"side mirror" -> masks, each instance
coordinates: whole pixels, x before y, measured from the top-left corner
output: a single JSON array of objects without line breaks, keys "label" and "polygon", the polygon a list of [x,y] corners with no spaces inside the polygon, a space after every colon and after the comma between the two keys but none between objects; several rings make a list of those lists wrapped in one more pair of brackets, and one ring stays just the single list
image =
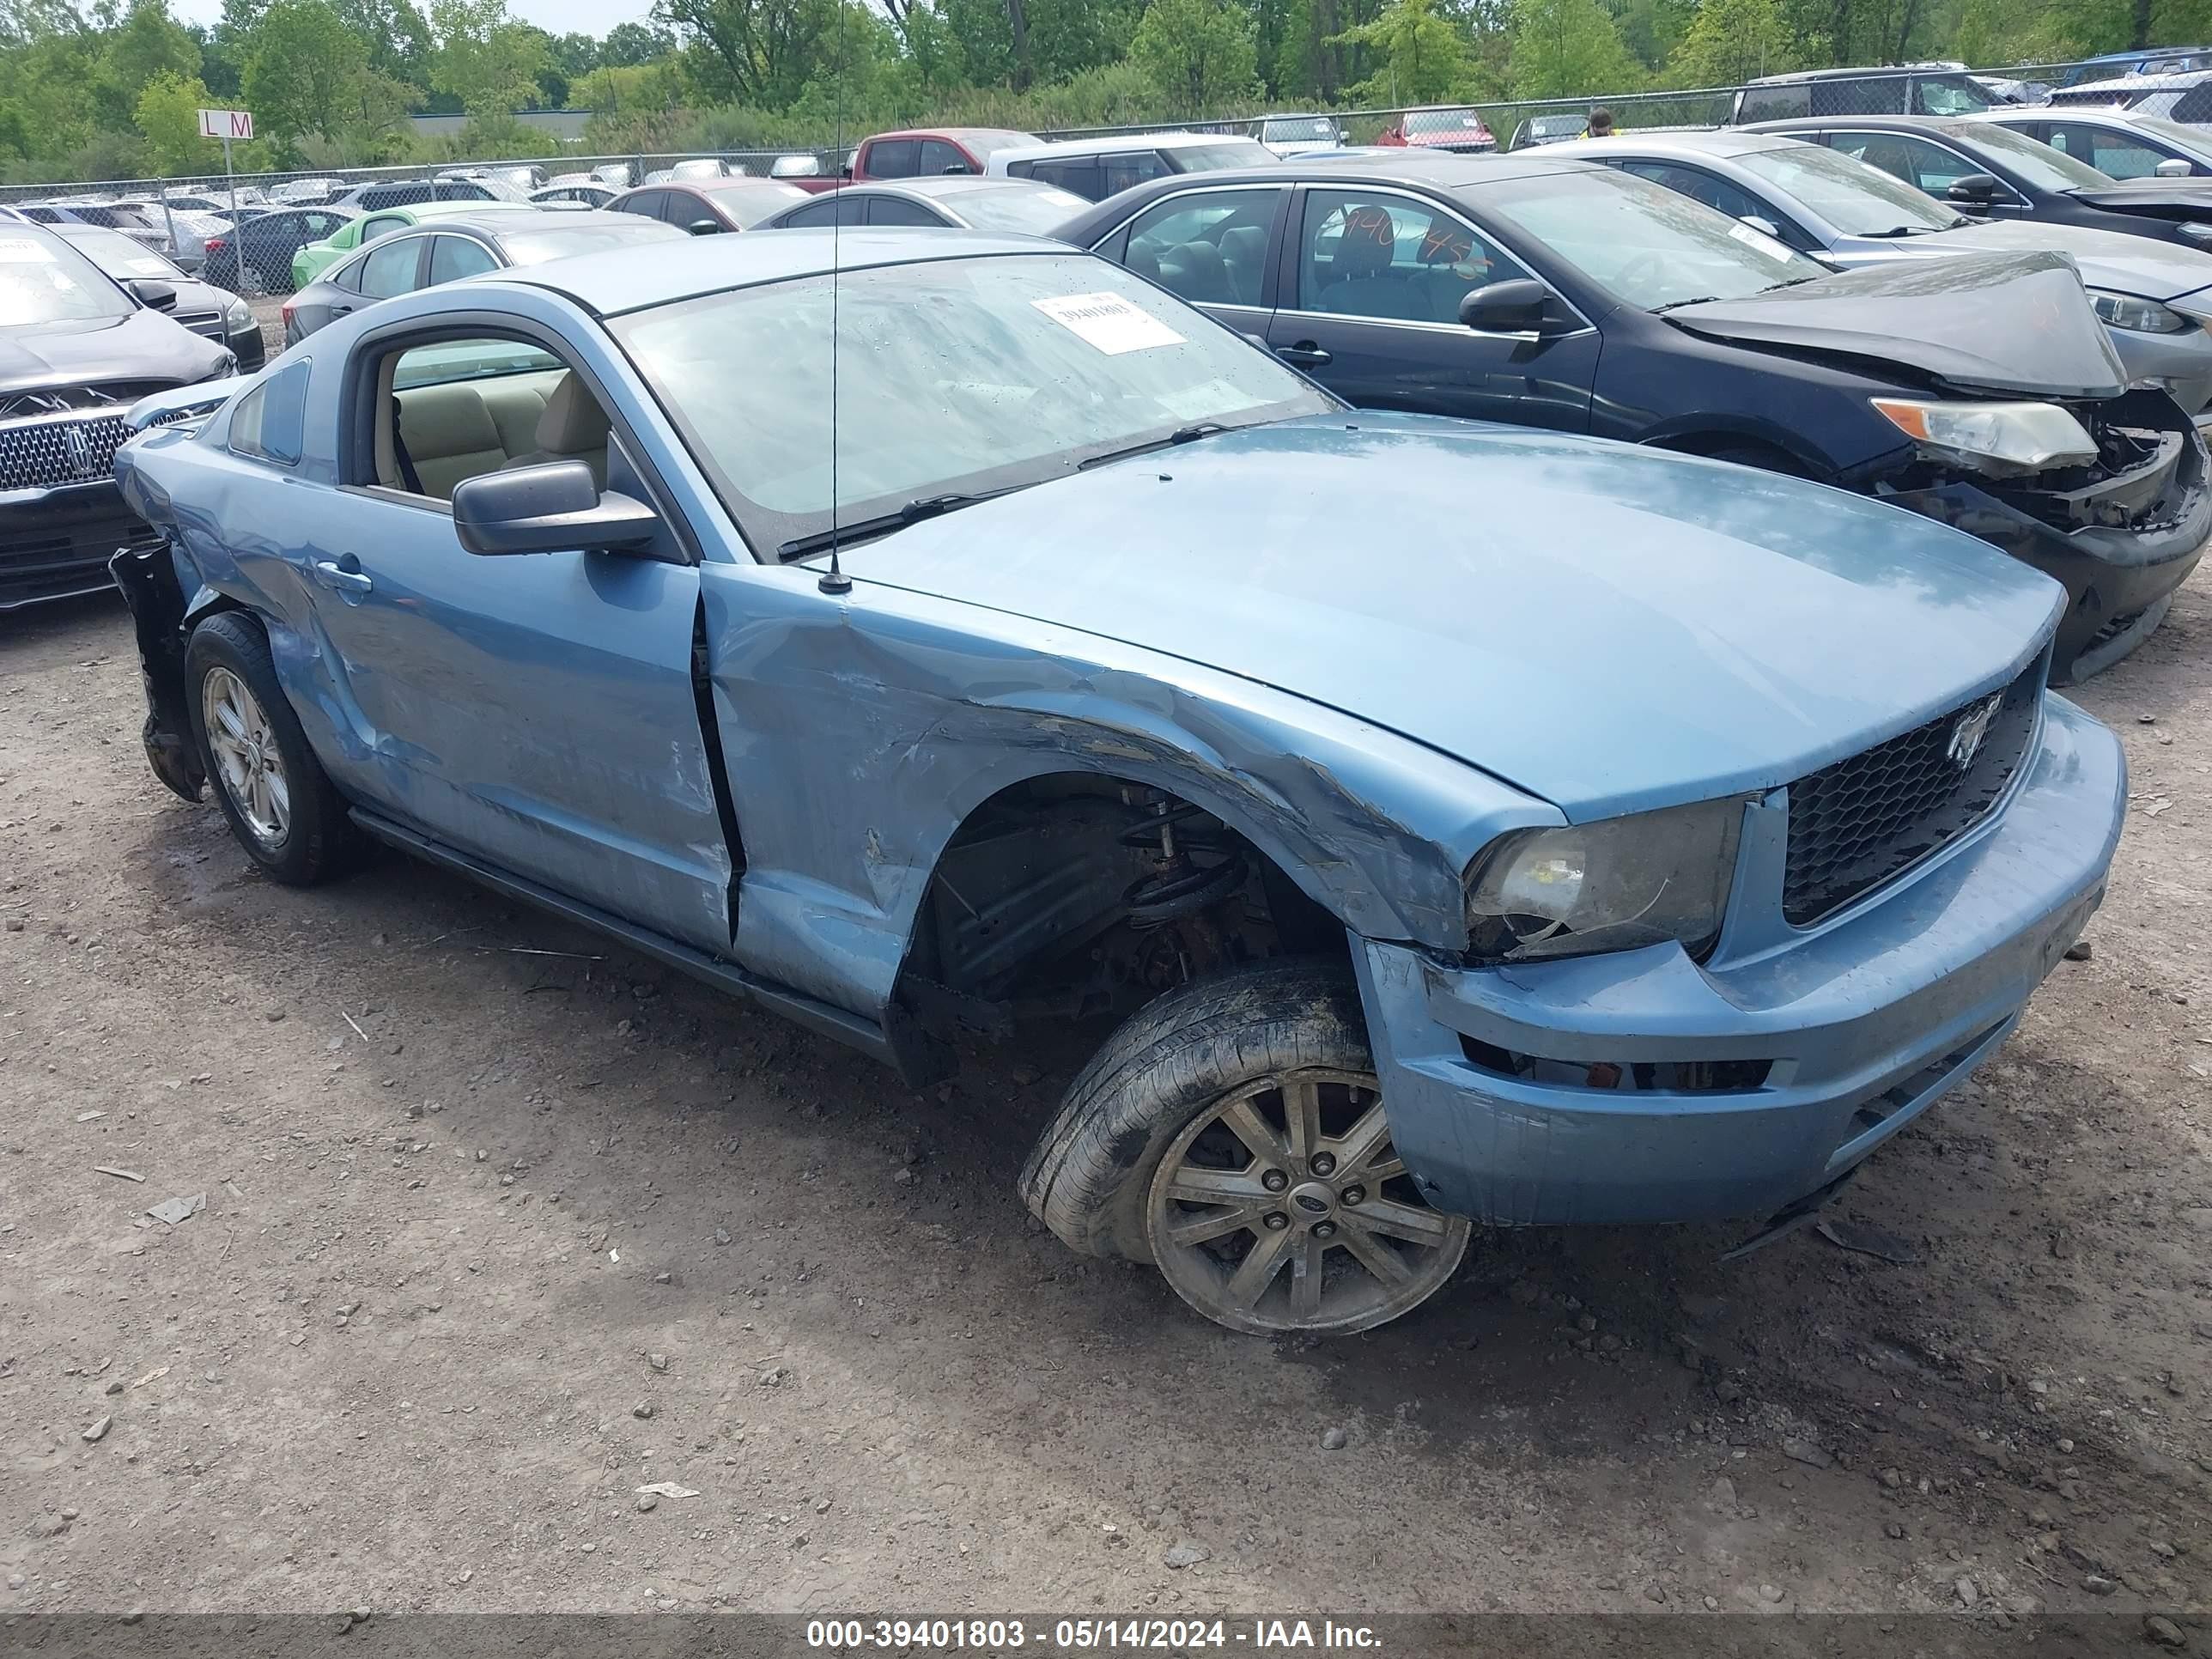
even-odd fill
[{"label": "side mirror", "polygon": [[848,161],[841,164],[838,169],[838,177],[851,180],[854,176],[854,164]]},{"label": "side mirror", "polygon": [[2157,162],[2154,175],[2161,178],[2185,178],[2192,175],[2191,164],[2183,158],[2171,157]]},{"label": "side mirror", "polygon": [[2001,188],[1999,180],[1989,173],[1969,173],[1953,181],[1945,193],[1950,201],[1988,206],[1995,200]]},{"label": "side mirror", "polygon": [[584,461],[566,460],[489,473],[464,481],[453,492],[452,507],[457,537],[468,553],[492,556],[580,550],[590,551],[636,547],[653,539],[661,527],[658,516],[648,505],[618,492],[600,492]]},{"label": "side mirror", "polygon": [[165,281],[152,279],[133,279],[126,285],[133,297],[148,308],[165,312],[173,311],[177,303],[178,295],[174,286]]},{"label": "side mirror", "polygon": [[685,228],[690,234],[696,236],[714,234],[721,231],[723,228],[717,220],[710,216],[704,216],[690,222]]},{"label": "side mirror", "polygon": [[1468,292],[1459,303],[1460,323],[1470,329],[1491,334],[1520,334],[1533,337],[1544,330],[1553,295],[1544,283],[1532,279],[1522,278],[1493,283]]},{"label": "side mirror", "polygon": [[1242,337],[1257,349],[1263,352],[1270,352],[1271,349],[1265,337],[1257,333],[1247,331],[1242,333]]},{"label": "side mirror", "polygon": [[1769,237],[1778,240],[1781,240],[1781,233],[1778,225],[1769,218],[1757,215],[1741,216],[1740,222]]}]

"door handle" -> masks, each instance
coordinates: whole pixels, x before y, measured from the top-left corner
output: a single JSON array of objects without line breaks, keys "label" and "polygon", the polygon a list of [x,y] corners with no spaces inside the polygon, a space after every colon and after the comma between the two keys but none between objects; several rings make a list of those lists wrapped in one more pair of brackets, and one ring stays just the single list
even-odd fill
[{"label": "door handle", "polygon": [[1333,360],[1331,353],[1311,341],[1303,341],[1291,345],[1275,348],[1277,355],[1285,362],[1300,368],[1316,368],[1328,365]]},{"label": "door handle", "polygon": [[313,566],[316,580],[326,587],[343,594],[361,595],[369,592],[374,586],[370,577],[356,567],[349,568],[337,561],[316,561]]}]

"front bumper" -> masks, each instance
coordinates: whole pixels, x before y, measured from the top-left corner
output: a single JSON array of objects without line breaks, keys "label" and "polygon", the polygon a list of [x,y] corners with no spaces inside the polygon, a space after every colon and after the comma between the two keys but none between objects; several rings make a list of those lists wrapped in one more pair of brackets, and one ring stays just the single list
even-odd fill
[{"label": "front bumper", "polygon": [[0,613],[33,604],[112,589],[106,565],[119,547],[152,545],[159,539],[124,503],[115,481],[111,477],[53,488],[0,491]]},{"label": "front bumper", "polygon": [[[1701,966],[1675,945],[1507,968],[1460,969],[1407,945],[1355,940],[1355,960],[1395,1148],[1434,1206],[1492,1224],[1641,1224],[1768,1215],[1837,1182],[1995,1050],[2100,902],[2125,808],[2125,766],[2114,735],[2069,703],[2050,696],[2034,749],[2013,794],[1986,823],[1941,854],[1826,923],[1761,944],[1729,939]],[[1691,1077],[1713,1079],[1715,1086],[1664,1086]]]},{"label": "front bumper", "polygon": [[2063,530],[2006,501],[1978,483],[1961,479],[1932,488],[1886,495],[1881,498],[1972,534],[2060,581],[2069,601],[2057,631],[2050,683],[2059,685],[2079,684],[2125,657],[2157,628],[2172,595],[2194,568],[2212,528],[2212,492],[2205,441],[2191,424],[2186,442],[2154,510],[2143,527],[2094,526]]}]

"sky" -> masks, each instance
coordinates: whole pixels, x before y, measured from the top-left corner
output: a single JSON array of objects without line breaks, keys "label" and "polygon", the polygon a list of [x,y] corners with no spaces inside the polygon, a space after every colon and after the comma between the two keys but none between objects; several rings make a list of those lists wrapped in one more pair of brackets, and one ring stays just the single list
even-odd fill
[{"label": "sky", "polygon": [[[508,0],[508,13],[556,34],[579,32],[602,37],[617,23],[646,21],[651,9],[651,0]],[[221,19],[222,0],[172,0],[171,13],[182,21],[210,26]]]}]

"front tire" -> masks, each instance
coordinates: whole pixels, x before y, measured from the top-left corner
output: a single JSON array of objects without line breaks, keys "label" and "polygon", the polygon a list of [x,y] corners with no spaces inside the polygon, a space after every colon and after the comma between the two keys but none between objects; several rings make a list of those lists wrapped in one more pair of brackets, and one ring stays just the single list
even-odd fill
[{"label": "front tire", "polygon": [[1248,1334],[1345,1333],[1369,1328],[1410,1311],[1447,1282],[1468,1249],[1471,1224],[1430,1208],[1395,1152],[1355,988],[1340,967],[1277,960],[1187,985],[1146,1006],[1112,1035],[1075,1080],[1024,1169],[1020,1187],[1027,1204],[1072,1249],[1153,1262],[1186,1303],[1214,1322]]},{"label": "front tire", "polygon": [[355,868],[362,843],[343,802],[315,757],[277,679],[266,637],[252,621],[237,613],[222,613],[194,629],[185,652],[185,679],[194,735],[216,796],[238,842],[258,866],[279,882],[304,887],[332,879]]}]

